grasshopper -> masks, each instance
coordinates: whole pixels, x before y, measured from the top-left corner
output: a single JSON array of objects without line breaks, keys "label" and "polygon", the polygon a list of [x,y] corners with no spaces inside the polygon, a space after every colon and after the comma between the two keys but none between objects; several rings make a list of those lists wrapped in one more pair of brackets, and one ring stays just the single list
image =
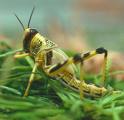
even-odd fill
[{"label": "grasshopper", "polygon": [[[29,90],[34,79],[35,75],[34,73],[36,72],[37,67],[41,68],[45,73],[47,75],[51,77],[57,78],[61,78],[61,82],[65,85],[69,87],[75,91],[79,92],[81,97],[84,95],[86,95],[94,97],[100,97],[102,96],[109,91],[104,86],[99,86],[99,87],[93,84],[88,84],[84,81],[82,76],[83,74],[82,66],[83,66],[84,61],[85,61],[94,56],[98,54],[104,54],[103,70],[102,77],[102,82],[104,83],[106,75],[105,72],[107,61],[107,59],[108,53],[106,49],[102,47],[98,48],[97,49],[90,52],[84,53],[80,53],[76,54],[72,57],[68,57],[66,53],[61,50],[57,45],[57,44],[41,35],[36,29],[34,29],[30,28],[30,22],[34,11],[34,7],[33,9],[30,16],[28,24],[28,26],[26,29],[16,14],[15,15],[18,20],[20,23],[24,31],[23,47],[24,53],[15,55],[15,58],[20,58],[28,56],[33,56],[35,62],[29,81],[27,87],[25,91],[24,96],[28,96],[29,92]],[[80,78],[77,78],[75,72],[77,68],[76,67],[77,64],[80,64]],[[112,91],[115,92],[117,91]]]}]

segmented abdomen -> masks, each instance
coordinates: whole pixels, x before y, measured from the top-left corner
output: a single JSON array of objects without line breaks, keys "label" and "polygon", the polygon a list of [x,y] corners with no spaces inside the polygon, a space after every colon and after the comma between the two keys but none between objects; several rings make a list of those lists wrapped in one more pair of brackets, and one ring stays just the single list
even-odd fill
[{"label": "segmented abdomen", "polygon": [[82,94],[87,95],[93,97],[100,97],[104,95],[107,91],[108,90],[103,87],[98,87],[92,84],[88,84],[83,81],[81,81],[76,78],[74,78],[76,77],[72,75],[69,73],[65,73],[67,74],[63,75],[61,82],[65,85],[77,92],[80,92],[81,90]]}]

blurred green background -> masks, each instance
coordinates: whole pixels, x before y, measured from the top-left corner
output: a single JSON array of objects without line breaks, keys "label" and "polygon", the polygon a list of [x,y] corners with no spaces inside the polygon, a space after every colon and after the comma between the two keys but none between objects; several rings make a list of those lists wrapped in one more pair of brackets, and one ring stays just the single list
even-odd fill
[{"label": "blurred green background", "polygon": [[[75,36],[75,33],[79,33],[82,38],[82,40],[85,40],[90,47],[94,48],[98,47],[103,46],[109,50],[118,51],[124,51],[124,37],[123,33],[124,29],[124,1],[122,0],[88,0],[19,0],[11,0],[13,1],[5,0],[0,0],[0,34],[1,38],[5,37],[10,39],[10,41],[21,44],[23,32],[22,29],[14,15],[14,13],[16,13],[22,21],[25,26],[26,26],[28,21],[31,10],[35,5],[36,9],[31,22],[31,27],[38,29],[43,35],[53,39],[53,41],[57,41],[61,40],[58,44],[63,47],[64,46],[60,44],[63,43],[60,35],[58,38],[54,35],[54,33],[59,34],[63,34],[65,40],[68,41],[67,35],[72,36],[70,35]],[[59,30],[61,27],[61,31],[58,31],[58,27],[55,26],[59,26]]]}]

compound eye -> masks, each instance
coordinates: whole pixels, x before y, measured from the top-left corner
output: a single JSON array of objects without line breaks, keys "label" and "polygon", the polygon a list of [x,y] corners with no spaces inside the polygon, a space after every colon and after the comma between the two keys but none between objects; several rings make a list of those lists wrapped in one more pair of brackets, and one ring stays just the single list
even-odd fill
[{"label": "compound eye", "polygon": [[30,29],[30,34],[33,35],[37,34],[39,32],[35,29]]}]

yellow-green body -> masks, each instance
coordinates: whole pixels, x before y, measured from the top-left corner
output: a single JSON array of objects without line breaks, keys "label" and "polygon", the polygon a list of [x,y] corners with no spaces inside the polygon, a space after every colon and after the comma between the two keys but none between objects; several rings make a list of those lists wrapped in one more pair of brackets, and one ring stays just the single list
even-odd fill
[{"label": "yellow-green body", "polygon": [[[63,63],[66,61],[68,61],[69,57],[60,49],[58,48],[56,44],[51,41],[51,42],[48,43],[50,44],[46,44],[46,38],[45,38],[38,33],[33,37],[30,47],[31,54],[34,56],[35,61],[37,62],[39,67],[48,75],[52,77],[59,78],[62,83],[67,86],[74,90],[79,92],[81,87],[82,87],[82,94],[98,97],[103,95],[107,90],[103,87],[97,87],[94,85],[87,84],[81,80],[78,80],[76,74],[75,75],[76,69],[76,67],[74,63],[69,64],[68,63],[66,67],[61,68],[61,70],[57,71],[57,74],[56,71],[53,73],[49,73],[49,70],[58,64]],[[46,56],[47,53],[51,51],[52,53],[52,57],[48,59],[51,59],[51,64],[49,65],[46,64],[47,59]],[[37,51],[36,53],[34,48],[36,47],[35,44],[42,42],[42,46],[40,48],[38,52]]]}]

